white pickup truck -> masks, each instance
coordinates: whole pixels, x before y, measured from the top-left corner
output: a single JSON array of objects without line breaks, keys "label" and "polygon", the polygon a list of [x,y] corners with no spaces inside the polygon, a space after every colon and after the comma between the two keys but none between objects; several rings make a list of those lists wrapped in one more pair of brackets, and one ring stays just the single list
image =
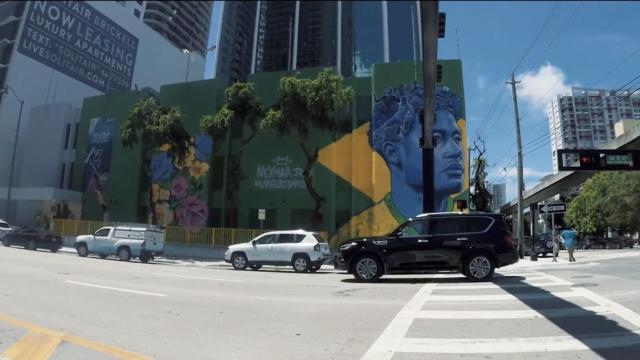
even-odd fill
[{"label": "white pickup truck", "polygon": [[111,255],[116,255],[120,261],[129,261],[132,257],[137,258],[144,263],[154,259],[155,256],[164,254],[164,231],[156,228],[144,227],[115,226],[113,227],[104,227],[97,230],[94,234],[77,236],[75,242],[75,247],[79,256],[85,257],[91,254],[97,254],[103,259]]}]

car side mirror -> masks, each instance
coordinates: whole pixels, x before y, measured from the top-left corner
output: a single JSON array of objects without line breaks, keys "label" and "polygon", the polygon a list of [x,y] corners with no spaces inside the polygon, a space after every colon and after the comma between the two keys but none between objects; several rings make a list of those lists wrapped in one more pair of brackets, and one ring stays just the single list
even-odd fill
[{"label": "car side mirror", "polygon": [[256,242],[257,241],[253,240],[252,239],[251,244],[254,248],[256,246]]}]

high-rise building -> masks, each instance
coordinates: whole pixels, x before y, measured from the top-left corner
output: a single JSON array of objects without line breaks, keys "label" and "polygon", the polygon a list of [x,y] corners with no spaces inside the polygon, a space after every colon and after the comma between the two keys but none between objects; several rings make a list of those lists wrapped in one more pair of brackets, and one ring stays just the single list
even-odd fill
[{"label": "high-rise building", "polygon": [[[7,87],[8,91],[0,96],[0,165],[0,204],[0,217],[19,223],[31,223],[36,209],[49,208],[46,204],[54,199],[78,205],[80,197],[69,190],[75,155],[74,139],[78,136],[79,112],[85,98],[120,90],[141,91],[146,88],[159,90],[162,85],[204,78],[204,57],[194,51],[186,56],[183,51],[144,23],[141,16],[145,2],[123,1],[0,1],[0,89]],[[16,142],[16,152],[8,145]]]},{"label": "high-rise building", "polygon": [[[213,1],[142,1],[138,0],[137,3],[143,7],[143,22],[159,33],[174,45],[180,49],[186,49],[190,51],[195,51],[204,56],[206,52],[212,11]],[[139,18],[139,10],[137,15]]]},{"label": "high-rise building", "polygon": [[[371,75],[371,66],[376,63],[419,61],[421,57],[421,42],[419,1],[249,1],[241,3],[224,2],[220,23],[219,36],[215,43],[217,49],[214,55],[214,77],[243,80],[251,73],[270,71],[293,71],[299,69],[318,67],[335,67],[345,76],[367,77]],[[247,47],[250,43],[251,49],[248,56]],[[252,27],[245,25],[249,21],[253,23]],[[247,10],[254,5],[255,11]]]},{"label": "high-rise building", "polygon": [[218,27],[216,43],[216,47],[214,51],[214,61],[213,65],[215,78],[222,79],[226,83],[232,83],[236,81],[245,81],[247,76],[251,71],[253,43],[254,39],[256,11],[257,12],[256,1],[224,1],[221,5],[221,10],[219,13],[219,18],[213,19],[213,24]]},{"label": "high-rise building", "polygon": [[551,139],[553,166],[553,172],[558,173],[557,154],[557,149],[596,148],[607,143],[615,137],[614,124],[621,119],[640,119],[640,93],[632,94],[628,91],[618,91],[572,87],[570,95],[559,95],[550,102],[547,109]]},{"label": "high-rise building", "polygon": [[489,192],[492,196],[490,204],[492,211],[499,212],[502,205],[506,203],[506,184],[502,183],[496,184],[488,183],[486,187]]}]

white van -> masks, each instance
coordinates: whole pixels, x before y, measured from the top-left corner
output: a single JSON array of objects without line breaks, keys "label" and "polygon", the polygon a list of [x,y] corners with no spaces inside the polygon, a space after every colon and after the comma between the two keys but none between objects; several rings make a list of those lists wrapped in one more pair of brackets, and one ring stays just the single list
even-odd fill
[{"label": "white van", "polygon": [[164,232],[161,228],[147,227],[112,226],[100,228],[94,234],[77,236],[75,240],[75,247],[79,256],[85,257],[91,254],[97,254],[103,259],[110,255],[116,255],[120,261],[129,261],[132,257],[146,263],[158,255],[162,255],[164,251]]}]

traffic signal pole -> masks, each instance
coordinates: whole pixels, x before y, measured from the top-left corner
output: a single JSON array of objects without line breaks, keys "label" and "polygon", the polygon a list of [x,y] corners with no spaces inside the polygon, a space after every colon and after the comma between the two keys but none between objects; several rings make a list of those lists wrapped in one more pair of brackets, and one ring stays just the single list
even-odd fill
[{"label": "traffic signal pole", "polygon": [[436,77],[437,65],[437,52],[439,9],[438,1],[421,1],[422,35],[423,61],[422,61],[424,97],[422,145],[423,159],[422,165],[423,177],[423,213],[434,212],[435,200],[433,196],[434,192],[434,180],[433,171],[434,167],[433,150],[433,138],[432,133],[434,118]]}]

